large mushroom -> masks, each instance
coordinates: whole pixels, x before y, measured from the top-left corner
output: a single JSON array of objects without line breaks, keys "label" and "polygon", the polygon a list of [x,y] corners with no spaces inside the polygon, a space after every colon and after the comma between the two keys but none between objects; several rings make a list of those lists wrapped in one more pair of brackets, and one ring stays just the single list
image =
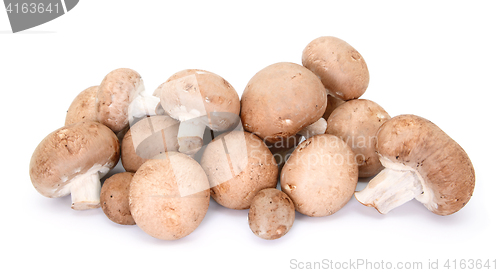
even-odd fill
[{"label": "large mushroom", "polygon": [[355,155],[359,168],[359,177],[370,177],[377,174],[383,169],[375,150],[377,139],[376,135],[378,130],[383,123],[390,119],[389,115],[383,108],[373,101],[362,99],[355,99],[346,102],[338,107],[333,111],[328,119],[326,133],[338,136],[348,144],[352,149]]},{"label": "large mushroom", "polygon": [[210,197],[209,186],[207,176],[201,167],[195,160],[184,154],[172,152],[147,161],[138,169],[133,178],[130,187],[129,203],[132,216],[138,226],[146,233],[156,238],[166,240],[175,240],[186,236],[192,232],[198,227],[208,210]]},{"label": "large mushroom", "polygon": [[119,143],[115,134],[108,128],[100,123],[89,121],[84,121],[63,127],[53,132],[43,139],[35,150],[31,158],[29,171],[31,180],[36,190],[44,196],[53,198],[65,196],[71,193],[72,203],[71,207],[76,210],[92,209],[100,207],[100,200],[101,178],[116,165],[119,159]]},{"label": "large mushroom", "polygon": [[302,64],[319,76],[322,82],[329,93],[342,100],[349,100],[358,98],[366,91],[369,81],[369,72],[365,61],[359,52],[346,42],[338,38],[329,36],[317,38],[309,43],[304,50],[302,56]]},{"label": "large mushroom", "polygon": [[209,180],[211,188],[211,194],[214,200],[225,207],[233,209],[248,209],[254,197],[260,189],[269,188],[276,188],[278,180],[278,168],[275,160],[272,154],[261,139],[257,135],[242,131],[235,130],[228,133],[220,135],[207,145],[201,160],[201,165],[205,171]]},{"label": "large mushroom", "polygon": [[246,131],[255,133],[267,143],[275,143],[295,135],[304,128],[312,124],[322,117],[325,110],[327,101],[325,88],[317,76],[309,70],[302,66],[294,63],[288,63],[284,62],[271,65],[263,69],[253,76],[247,85],[242,95],[241,104],[241,117],[243,125]]},{"label": "large mushroom", "polygon": [[292,200],[295,206],[296,210],[303,214],[314,217],[331,215],[343,207],[350,199],[354,193],[358,179],[358,168],[354,158],[354,153],[346,143],[336,136],[327,134],[322,134],[310,138],[299,144],[283,167],[281,174],[281,188]]},{"label": "large mushroom", "polygon": [[218,131],[224,131],[229,129],[236,125],[239,121],[240,104],[238,95],[233,86],[220,76],[211,72],[195,69],[187,69],[179,72],[173,75],[164,83],[157,88],[153,95],[160,98],[161,108],[157,110],[157,113],[164,111],[173,118],[180,121],[178,134],[179,152],[191,155],[195,154],[203,145],[203,136],[207,125],[211,130]]},{"label": "large mushroom", "polygon": [[413,115],[402,115],[393,118],[382,125],[378,132],[377,151],[381,162],[385,169],[369,182],[365,189],[355,193],[355,197],[364,205],[376,208],[380,213],[385,214],[391,210],[415,198],[419,202],[423,203],[426,208],[437,215],[447,215],[452,214],[464,207],[471,197],[475,186],[475,173],[472,163],[464,150],[451,138],[437,126],[426,119]]},{"label": "large mushroom", "polygon": [[125,134],[121,143],[121,158],[124,169],[129,172],[136,172],[143,163],[161,153],[172,151],[178,151],[178,147],[177,135],[179,126],[179,122],[166,115],[159,115],[157,116],[145,117],[134,124]]}]

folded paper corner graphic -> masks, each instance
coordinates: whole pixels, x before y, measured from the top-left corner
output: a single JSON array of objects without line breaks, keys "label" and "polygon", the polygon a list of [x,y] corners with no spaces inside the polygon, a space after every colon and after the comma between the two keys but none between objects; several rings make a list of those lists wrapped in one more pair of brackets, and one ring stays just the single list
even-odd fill
[{"label": "folded paper corner graphic", "polygon": [[5,7],[13,33],[14,33],[26,30],[48,22],[57,18],[74,8],[78,4],[79,0],[33,0],[29,2],[21,0],[4,0]]}]

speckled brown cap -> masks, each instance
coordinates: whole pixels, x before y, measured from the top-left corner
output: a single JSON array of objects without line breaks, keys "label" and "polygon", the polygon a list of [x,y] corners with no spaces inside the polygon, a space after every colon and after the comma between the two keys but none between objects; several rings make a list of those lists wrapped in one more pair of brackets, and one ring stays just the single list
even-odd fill
[{"label": "speckled brown cap", "polygon": [[[75,187],[72,182],[84,175],[96,175],[95,179],[100,190],[100,182],[98,179],[105,174],[116,165],[119,159],[119,143],[115,134],[108,127],[96,122],[84,121],[63,127],[53,132],[43,139],[35,150],[31,158],[29,171],[32,183],[38,192],[47,197],[59,197],[67,195],[71,193],[73,198]],[[100,203],[98,197],[96,202]],[[95,204],[97,208],[100,205]]]},{"label": "speckled brown cap", "polygon": [[365,61],[359,52],[346,42],[338,38],[329,36],[317,38],[309,43],[304,50],[302,56],[302,64],[320,77],[322,82],[330,94],[331,93],[343,100],[348,100],[358,98],[366,91],[369,81],[369,72]]},{"label": "speckled brown cap", "polygon": [[68,125],[82,121],[98,121],[97,116],[97,108],[96,99],[97,91],[99,86],[93,86],[84,90],[78,94],[71,104],[67,112],[66,116],[65,125]]},{"label": "speckled brown cap", "polygon": [[393,118],[382,125],[378,133],[378,144],[377,149],[380,156],[391,162],[409,167],[416,171],[423,180],[425,198],[419,198],[429,210],[438,215],[448,215],[456,212],[465,206],[472,196],[475,184],[475,172],[471,161],[462,147],[432,122],[414,115],[402,115]]},{"label": "speckled brown cap", "polygon": [[309,216],[325,216],[333,214],[343,207],[350,199],[354,193],[358,179],[358,168],[354,158],[354,154],[349,146],[339,138],[335,136],[327,134],[313,136],[299,144],[283,167],[281,174],[281,188],[292,200],[297,211]]},{"label": "speckled brown cap", "polygon": [[236,91],[232,85],[219,75],[208,71],[197,69],[188,69],[177,72],[173,75],[164,83],[158,87],[154,94],[160,98],[162,107],[168,115],[175,119],[183,121],[188,119],[197,118],[206,115],[208,125],[212,130],[219,131],[227,130],[240,120],[238,118],[240,110],[239,97]]},{"label": "speckled brown cap", "polygon": [[135,225],[135,222],[131,214],[129,204],[129,194],[130,184],[133,177],[133,173],[127,172],[117,173],[106,179],[102,187],[100,197],[101,207],[106,216],[112,221],[118,224],[125,225]]},{"label": "speckled brown cap", "polygon": [[211,185],[211,194],[215,201],[225,207],[235,209],[248,209],[253,198],[258,191],[265,188],[275,188],[278,181],[278,168],[275,160],[272,154],[261,139],[255,135],[241,131],[233,131],[216,138],[207,146],[202,158],[201,164],[206,173]]},{"label": "speckled brown cap", "polygon": [[316,75],[309,70],[302,66],[294,63],[288,63],[284,62],[271,65],[263,69],[253,76],[247,85],[242,95],[241,102],[241,119],[245,130],[256,134],[269,143],[274,143],[295,135],[303,128],[317,121],[323,114],[326,108],[326,91],[323,85]]},{"label": "speckled brown cap", "polygon": [[[130,130],[124,135],[121,145],[121,158],[124,169],[130,172],[136,172],[139,167],[146,161],[163,152],[170,151],[177,151],[178,149],[177,134],[179,126],[179,122],[166,115],[154,116],[144,118],[134,124]],[[139,156],[136,152],[136,149],[139,149]]]},{"label": "speckled brown cap", "polygon": [[263,239],[272,240],[280,238],[286,234],[292,227],[295,217],[295,208],[291,199],[283,192],[274,188],[260,190],[253,199],[248,214],[248,220],[250,228],[254,234]]},{"label": "speckled brown cap", "polygon": [[128,113],[128,106],[144,89],[142,78],[136,71],[126,68],[120,68],[109,72],[100,84],[97,94],[97,113],[98,121],[111,129],[116,133],[124,129],[129,124]]},{"label": "speckled brown cap", "polygon": [[[166,240],[175,240],[186,236],[195,230],[203,219],[208,209],[210,196],[208,179],[200,165],[193,159],[186,155],[179,153],[170,153],[166,159],[151,159],[144,163],[134,175],[130,188],[130,207],[133,218],[138,226],[148,234],[156,238]],[[193,189],[197,192],[186,196],[181,196],[181,190]]]},{"label": "speckled brown cap", "polygon": [[378,130],[383,123],[390,119],[389,115],[383,108],[373,101],[362,99],[355,99],[346,102],[334,110],[327,121],[327,128],[326,133],[338,136],[348,144],[352,149],[355,155],[359,168],[359,177],[370,177],[377,174],[383,167],[375,150],[377,139],[377,134]]}]

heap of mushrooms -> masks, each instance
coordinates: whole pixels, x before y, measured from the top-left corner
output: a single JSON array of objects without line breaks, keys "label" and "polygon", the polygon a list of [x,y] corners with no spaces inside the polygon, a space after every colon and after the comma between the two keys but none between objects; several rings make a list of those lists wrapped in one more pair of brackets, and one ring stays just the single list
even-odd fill
[{"label": "heap of mushrooms", "polygon": [[[460,145],[429,120],[413,115],[400,115],[392,118],[381,106],[373,101],[360,98],[368,88],[369,76],[367,65],[361,54],[346,42],[335,37],[325,36],[312,40],[302,52],[302,65],[286,62],[272,64],[257,72],[244,88],[241,98],[231,84],[219,75],[205,70],[193,69],[182,70],[171,76],[150,95],[146,92],[141,74],[129,68],[119,68],[108,73],[101,82],[80,92],[69,106],[64,126],[47,135],[36,148],[31,157],[29,172],[33,186],[42,195],[53,199],[71,194],[71,207],[76,210],[101,208],[105,215],[116,224],[137,226],[149,235],[162,240],[176,240],[191,234],[199,227],[208,211],[211,197],[225,209],[248,210],[248,226],[255,235],[266,240],[274,240],[288,234],[294,222],[296,211],[309,217],[324,217],[336,213],[355,197],[363,205],[373,207],[383,215],[414,198],[437,215],[450,215],[460,210],[470,201],[475,185],[475,172],[470,159]],[[120,158],[125,172],[117,172],[102,182],[103,177],[118,164]],[[372,178],[363,190],[355,192],[359,177]]]}]

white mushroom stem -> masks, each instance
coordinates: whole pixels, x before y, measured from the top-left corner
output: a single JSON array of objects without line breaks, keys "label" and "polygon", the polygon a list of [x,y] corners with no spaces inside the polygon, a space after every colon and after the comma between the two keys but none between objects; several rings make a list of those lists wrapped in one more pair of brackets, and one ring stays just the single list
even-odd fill
[{"label": "white mushroom stem", "polygon": [[148,95],[141,93],[129,104],[128,111],[129,123],[132,124],[134,119],[140,119],[146,116],[151,116],[156,115],[156,108],[160,103],[160,99],[157,97]]},{"label": "white mushroom stem", "polygon": [[199,150],[200,150],[203,145],[203,137],[206,126],[204,122],[203,122],[201,118],[195,118],[193,119],[189,119],[181,122],[179,126],[178,134],[179,152],[189,155],[193,155]]},{"label": "white mushroom stem", "polygon": [[327,126],[327,122],[324,118],[320,118],[320,119],[299,131],[298,134],[304,136],[306,139],[316,135],[323,134],[325,133]]},{"label": "white mushroom stem", "polygon": [[99,177],[99,173],[96,171],[84,174],[75,177],[71,183],[71,189],[70,187],[72,202],[71,208],[77,210],[83,210],[96,208],[100,208],[100,197],[101,183]]},{"label": "white mushroom stem", "polygon": [[62,191],[67,192],[68,188],[71,194],[72,202],[71,208],[77,210],[82,210],[98,208],[100,207],[100,199],[101,183],[100,179],[109,172],[111,166],[105,165],[96,164],[87,171],[72,178],[70,183],[68,183]]},{"label": "white mushroom stem", "polygon": [[423,179],[417,171],[412,168],[399,163],[395,163],[381,156],[380,161],[386,168],[373,178],[363,190],[355,193],[356,199],[364,205],[376,208],[381,214],[385,214],[397,207],[415,198],[427,206],[434,206],[431,202],[431,193],[424,183]]}]

